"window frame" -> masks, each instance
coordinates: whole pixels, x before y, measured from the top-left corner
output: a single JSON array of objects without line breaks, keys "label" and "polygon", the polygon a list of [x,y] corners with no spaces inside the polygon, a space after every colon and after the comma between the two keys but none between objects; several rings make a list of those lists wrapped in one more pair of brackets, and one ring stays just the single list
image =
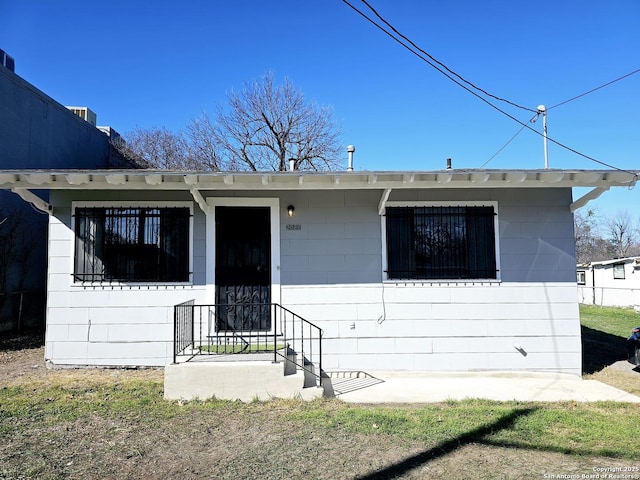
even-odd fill
[{"label": "window frame", "polygon": [[[70,278],[71,285],[81,286],[92,285],[126,286],[151,285],[193,285],[193,258],[194,254],[193,249],[194,241],[193,237],[194,229],[194,207],[193,202],[189,201],[80,201],[73,201],[71,208],[71,225],[72,235],[70,261]],[[188,239],[187,243],[189,247],[188,258],[188,265],[189,275],[187,280],[183,281],[145,281],[139,280],[127,281],[114,279],[94,281],[85,281],[76,279],[75,265],[76,245],[77,238],[76,231],[76,210],[84,208],[142,209],[147,208],[159,209],[168,208],[187,208],[189,211],[189,224]]]},{"label": "window frame", "polygon": [[[439,202],[429,201],[387,201],[381,216],[382,250],[382,274],[383,282],[392,283],[403,283],[407,282],[424,283],[472,283],[476,282],[489,283],[501,283],[500,247],[499,226],[499,210],[497,201],[444,201]],[[494,213],[494,245],[496,265],[496,278],[449,279],[431,279],[409,278],[405,279],[389,278],[388,268],[387,234],[386,209],[388,207],[422,208],[439,207],[493,207]]]},{"label": "window frame", "polygon": [[[625,263],[614,263],[613,266],[613,279],[618,280],[626,280]],[[621,274],[619,271],[617,270],[621,270]]]},{"label": "window frame", "polygon": [[577,285],[581,286],[586,285],[586,271],[584,270],[577,270],[576,274],[577,278],[576,277]]}]

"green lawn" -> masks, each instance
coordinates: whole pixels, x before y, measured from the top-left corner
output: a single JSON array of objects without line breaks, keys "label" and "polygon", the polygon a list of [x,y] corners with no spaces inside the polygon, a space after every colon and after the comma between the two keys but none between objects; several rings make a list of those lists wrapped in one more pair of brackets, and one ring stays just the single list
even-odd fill
[{"label": "green lawn", "polygon": [[[483,400],[450,401],[437,404],[380,406],[348,404],[331,398],[309,402],[290,400],[245,403],[215,400],[186,402],[164,401],[162,371],[56,370],[37,377],[26,374],[0,386],[0,478],[176,478],[198,478],[197,468],[216,468],[220,478],[300,478],[305,471],[308,478],[355,478],[398,478],[404,478],[402,472],[423,468],[407,478],[461,478],[541,478],[547,474],[565,473],[589,474],[601,466],[636,467],[640,452],[637,430],[640,423],[639,404],[608,402],[583,403],[575,402],[499,402]],[[617,361],[631,328],[640,324],[640,316],[632,310],[581,306],[580,310],[586,355],[609,348],[611,360]],[[640,395],[640,373],[615,369],[604,361],[591,377]],[[366,476],[367,472],[387,468],[386,476]]]},{"label": "green lawn", "polygon": [[632,366],[626,364],[627,355],[626,342],[633,328],[640,325],[640,315],[631,309],[585,305],[581,305],[580,310],[582,330],[583,371],[586,379],[594,379],[636,395],[640,396],[640,373],[623,368]]},{"label": "green lawn", "polygon": [[580,305],[580,311],[581,323],[583,326],[609,334],[626,338],[630,335],[632,328],[640,326],[640,315],[632,309],[611,307],[602,307],[590,305]]},{"label": "green lawn", "polygon": [[365,435],[389,435],[403,441],[418,441],[427,446],[446,449],[449,445],[472,442],[486,445],[579,455],[612,457],[633,460],[640,458],[640,444],[637,440],[637,427],[640,423],[640,409],[637,405],[611,402],[601,403],[558,402],[554,403],[532,403],[473,400],[416,406],[357,406],[330,399],[311,402],[277,400],[270,402],[244,403],[212,400],[201,402],[171,402],[163,400],[163,385],[161,379],[142,381],[119,376],[117,383],[107,377],[99,381],[83,382],[81,373],[74,373],[72,380],[61,374],[48,381],[0,388],[0,437],[22,433],[50,435],[60,429],[66,431],[78,422],[84,422],[93,417],[108,418],[126,418],[130,424],[144,424],[151,435],[155,426],[171,421],[183,425],[196,415],[251,416],[278,412],[271,427],[278,430],[278,425],[288,425],[288,429],[298,424],[318,433],[335,431]]}]

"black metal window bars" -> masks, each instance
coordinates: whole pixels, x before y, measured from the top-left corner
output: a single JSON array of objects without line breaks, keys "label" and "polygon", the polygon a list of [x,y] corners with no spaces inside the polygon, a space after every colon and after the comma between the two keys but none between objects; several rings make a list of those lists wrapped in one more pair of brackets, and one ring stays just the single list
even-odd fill
[{"label": "black metal window bars", "polygon": [[387,207],[386,212],[387,269],[388,279],[417,279],[438,280],[461,279],[497,279],[495,237],[495,213],[493,206],[439,206],[437,207]]},{"label": "black metal window bars", "polygon": [[180,207],[178,208],[76,208],[75,213],[75,239],[74,280],[84,282],[101,282],[108,281],[131,282],[185,282],[189,280],[189,253],[190,249],[189,234],[190,209]]}]

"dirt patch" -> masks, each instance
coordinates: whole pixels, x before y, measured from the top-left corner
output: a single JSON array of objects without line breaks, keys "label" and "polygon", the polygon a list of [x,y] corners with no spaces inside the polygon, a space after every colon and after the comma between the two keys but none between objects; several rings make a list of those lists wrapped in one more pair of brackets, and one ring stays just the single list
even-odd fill
[{"label": "dirt patch", "polygon": [[[0,479],[139,479],[280,479],[284,478],[343,479],[412,479],[435,478],[526,479],[557,478],[561,475],[593,475],[598,467],[633,467],[629,461],[597,457],[586,457],[479,443],[454,443],[434,447],[384,434],[360,434],[338,428],[322,429],[300,420],[282,421],[291,404],[272,402],[237,409],[232,403],[207,412],[178,408],[169,418],[158,420],[158,415],[130,414],[106,415],[98,412],[67,421],[44,421],[17,419],[0,416]],[[145,379],[161,383],[162,369],[125,370],[93,369],[50,370],[45,367],[43,346],[34,341],[14,339],[13,343],[3,340],[0,345],[0,388],[12,386],[30,387],[63,382],[80,390],[96,385],[112,385],[125,379]]]},{"label": "dirt patch", "polygon": [[27,335],[11,336],[0,340],[0,384],[4,385],[12,383],[25,377],[41,377],[47,374],[44,361],[44,344],[42,335],[38,334],[25,334]]},{"label": "dirt patch", "polygon": [[76,381],[95,382],[111,381],[118,376],[126,375],[130,378],[151,379],[161,380],[163,376],[163,369],[157,368],[124,369],[114,368],[49,368],[45,362],[45,349],[42,335],[38,333],[7,337],[0,340],[0,386],[6,386],[26,383],[40,380],[62,378],[69,380],[75,377]]}]

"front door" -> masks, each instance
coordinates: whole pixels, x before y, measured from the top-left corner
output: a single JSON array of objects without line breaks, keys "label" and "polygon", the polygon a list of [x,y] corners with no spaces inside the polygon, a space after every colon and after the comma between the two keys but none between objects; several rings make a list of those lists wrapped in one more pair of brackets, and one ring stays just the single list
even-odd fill
[{"label": "front door", "polygon": [[268,331],[271,327],[270,303],[271,303],[270,207],[235,207],[217,206],[215,212],[216,232],[215,236],[216,254],[215,273],[216,295],[216,331]]}]

